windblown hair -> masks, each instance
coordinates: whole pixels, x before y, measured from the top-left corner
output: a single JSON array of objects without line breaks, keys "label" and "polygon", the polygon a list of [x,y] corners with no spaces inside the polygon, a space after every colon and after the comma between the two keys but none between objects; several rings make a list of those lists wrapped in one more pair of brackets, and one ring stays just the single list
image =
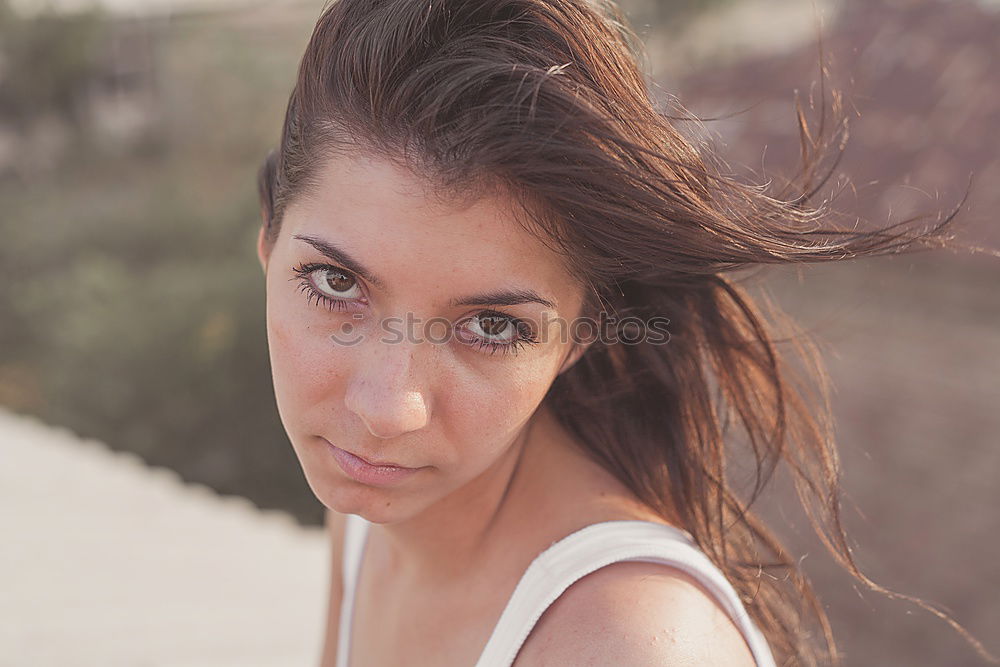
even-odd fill
[{"label": "windblown hair", "polygon": [[[751,507],[779,464],[787,466],[811,522],[830,551],[851,574],[874,590],[914,601],[949,622],[983,653],[984,649],[954,620],[924,601],[888,591],[862,574],[853,560],[840,519],[838,458],[832,432],[825,373],[816,347],[801,331],[791,339],[810,373],[796,383],[763,311],[729,273],[757,265],[832,261],[949,246],[948,227],[958,210],[926,228],[915,217],[874,231],[832,224],[829,200],[809,205],[829,178],[843,150],[847,127],[840,94],[831,90],[832,109],[814,133],[798,103],[802,170],[776,194],[727,174],[706,144],[697,146],[677,132],[672,117],[657,108],[640,67],[641,44],[614,3],[583,0],[336,0],[325,8],[308,43],[288,105],[279,149],[268,154],[258,178],[267,242],[274,242],[288,203],[316,186],[317,166],[338,153],[363,152],[396,162],[423,176],[442,197],[472,199],[495,190],[509,194],[522,204],[525,228],[556,248],[587,295],[586,311],[670,319],[670,344],[595,342],[575,365],[557,377],[544,399],[592,457],[665,517],[677,517],[734,585],[781,664],[838,664],[839,658],[826,614],[796,563]],[[727,462],[735,456],[756,466],[753,489],[743,493],[727,476]],[[729,429],[733,422],[743,427],[739,441]]]}]

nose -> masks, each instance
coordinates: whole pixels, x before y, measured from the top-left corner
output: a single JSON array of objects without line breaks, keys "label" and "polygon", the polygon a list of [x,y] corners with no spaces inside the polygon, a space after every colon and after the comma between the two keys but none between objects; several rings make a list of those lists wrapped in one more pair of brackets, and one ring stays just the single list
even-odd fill
[{"label": "nose", "polygon": [[427,425],[430,415],[430,408],[426,393],[420,383],[417,355],[419,344],[411,342],[389,343],[376,340],[362,346],[365,350],[346,390],[345,406],[359,417],[373,436],[384,439],[393,438],[411,431],[416,431]]}]

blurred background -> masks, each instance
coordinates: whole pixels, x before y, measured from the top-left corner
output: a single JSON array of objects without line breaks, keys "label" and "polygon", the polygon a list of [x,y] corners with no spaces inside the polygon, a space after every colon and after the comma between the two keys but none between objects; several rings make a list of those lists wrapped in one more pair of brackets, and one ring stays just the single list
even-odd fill
[{"label": "blurred background", "polygon": [[[274,408],[265,341],[263,279],[253,251],[259,217],[254,174],[266,151],[276,144],[297,64],[323,2],[293,0],[0,0],[0,524],[5,544],[0,557],[0,664],[259,665],[313,664],[317,658],[327,576],[320,507],[308,489]],[[631,0],[622,3],[648,50],[647,67],[660,95],[669,96],[706,121],[700,128],[730,165],[758,182],[794,173],[800,148],[793,101],[819,97],[819,24],[830,74],[851,107],[851,137],[837,171],[853,183],[836,208],[880,226],[922,213],[950,213],[973,184],[954,227],[961,241],[1000,249],[1000,2],[993,0]],[[760,274],[755,281],[823,342],[844,469],[845,522],[862,569],[882,585],[942,605],[995,653],[1000,649],[1000,259],[986,255],[929,252]],[[781,480],[761,503],[814,581],[850,665],[980,665],[984,662],[950,627],[917,607],[860,588],[826,556]]]}]

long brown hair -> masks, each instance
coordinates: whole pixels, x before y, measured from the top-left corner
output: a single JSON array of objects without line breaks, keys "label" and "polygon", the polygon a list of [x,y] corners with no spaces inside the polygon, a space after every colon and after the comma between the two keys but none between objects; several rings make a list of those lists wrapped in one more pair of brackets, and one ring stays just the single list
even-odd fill
[{"label": "long brown hair", "polygon": [[[258,178],[267,239],[273,242],[288,202],[313,186],[318,162],[343,150],[364,150],[415,169],[444,196],[469,198],[498,187],[518,198],[528,214],[524,226],[564,253],[571,274],[588,290],[588,314],[602,308],[615,316],[666,317],[670,322],[670,344],[614,344],[600,340],[553,383],[545,400],[592,457],[665,517],[677,517],[737,589],[780,664],[838,663],[839,659],[826,614],[793,559],[750,507],[781,462],[787,466],[815,529],[840,563],[870,588],[909,599],[947,620],[985,655],[985,651],[955,620],[923,601],[888,591],[865,576],[854,563],[840,520],[838,458],[831,427],[825,375],[816,347],[800,330],[790,340],[809,373],[796,383],[762,309],[730,273],[755,265],[834,261],[952,245],[949,226],[958,210],[924,228],[916,217],[874,231],[833,224],[830,200],[810,205],[833,172],[848,132],[840,94],[832,90],[827,114],[825,77],[820,128],[811,128],[799,104],[802,169],[779,193],[726,175],[711,151],[684,138],[669,115],[656,107],[639,64],[642,45],[615,4],[582,0],[337,0],[324,9],[305,51],[287,109],[279,149],[267,156]],[[727,461],[735,455],[755,462],[755,485],[745,498],[727,477]],[[734,451],[733,418],[742,429],[742,451]],[[825,641],[811,639],[817,628]]]}]

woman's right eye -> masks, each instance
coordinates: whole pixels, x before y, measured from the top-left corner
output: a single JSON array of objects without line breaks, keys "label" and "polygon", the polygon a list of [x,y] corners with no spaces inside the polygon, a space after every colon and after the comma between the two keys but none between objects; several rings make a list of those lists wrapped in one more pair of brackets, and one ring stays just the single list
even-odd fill
[{"label": "woman's right eye", "polygon": [[363,295],[356,278],[350,273],[345,270],[335,266],[323,264],[306,264],[293,269],[295,276],[300,282],[300,289],[307,294],[307,303],[315,297],[318,305],[322,304],[331,309],[344,310],[349,304],[363,301]]},{"label": "woman's right eye", "polygon": [[[323,268],[312,270],[309,275],[314,285],[320,290],[332,297],[345,298],[345,293],[353,289],[360,293],[360,289],[355,279],[350,275],[342,271]],[[346,298],[357,298],[360,294],[351,295],[347,293]]]}]

